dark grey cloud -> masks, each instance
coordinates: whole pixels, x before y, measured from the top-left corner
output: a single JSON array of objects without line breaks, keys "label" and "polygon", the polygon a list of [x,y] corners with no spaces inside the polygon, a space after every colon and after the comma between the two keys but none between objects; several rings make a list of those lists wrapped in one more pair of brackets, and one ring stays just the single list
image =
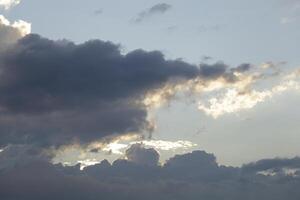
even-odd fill
[{"label": "dark grey cloud", "polygon": [[213,154],[206,153],[205,151],[194,151],[194,152],[181,155],[177,155],[167,161],[164,166],[164,169],[169,176],[176,180],[195,181],[201,181],[208,182],[220,180],[226,180],[235,179],[238,171],[236,168],[231,167],[227,167],[221,166],[217,163],[216,158]]},{"label": "dark grey cloud", "polygon": [[272,159],[266,159],[260,160],[256,162],[250,163],[246,165],[243,166],[242,169],[244,173],[253,173],[265,171],[276,171],[280,169],[300,169],[300,158],[298,157],[294,157],[296,158],[288,159],[282,159],[278,158]]},{"label": "dark grey cloud", "polygon": [[135,144],[130,147],[130,148],[126,150],[125,154],[128,160],[135,163],[142,165],[155,166],[157,166],[159,161],[159,156],[158,152],[154,149],[153,148],[147,149],[145,147],[144,149],[142,144]]},{"label": "dark grey cloud", "polygon": [[[218,164],[214,155],[201,151],[196,151],[191,153],[176,156],[170,159],[163,165],[146,165],[128,160],[120,159],[111,164],[105,160],[99,164],[87,167],[81,171],[79,165],[68,167],[60,164],[54,165],[44,160],[34,160],[30,162],[20,162],[20,164],[0,171],[0,198],[4,200],[16,200],[20,199],[24,200],[51,199],[77,200],[82,199],[109,199],[113,200],[122,199],[129,199],[133,200],[138,199],[159,199],[166,200],[183,199],[192,200],[196,199],[217,200],[238,200],[242,199],[249,200],[298,200],[300,196],[299,188],[300,184],[299,174],[291,175],[287,174],[279,176],[269,176],[256,173],[265,168],[256,168],[250,175],[245,176],[242,171],[245,166],[240,168],[226,167]],[[269,159],[267,168],[290,167],[295,167],[294,159],[285,159],[284,164],[276,164],[279,159]],[[145,152],[149,150],[144,148],[140,146],[136,151]],[[147,156],[150,160],[153,158]],[[150,150],[153,154],[153,149]],[[267,161],[265,160],[258,163]]]},{"label": "dark grey cloud", "polygon": [[141,102],[147,92],[161,87],[173,78],[190,79],[199,75],[199,69],[195,66],[177,60],[167,61],[160,52],[146,52],[142,50],[137,50],[122,56],[118,45],[101,41],[91,41],[78,45],[65,41],[52,41],[36,35],[29,35],[21,40],[12,48],[3,55],[3,60],[1,64],[0,99],[1,111],[0,128],[7,133],[0,136],[2,145],[6,143],[30,143],[35,142],[46,145],[54,144],[59,145],[75,139],[84,142],[89,142],[105,136],[129,132],[137,132],[147,128],[147,118],[146,108]]},{"label": "dark grey cloud", "polygon": [[230,67],[225,64],[221,62],[217,62],[219,63],[211,64],[201,63],[200,66],[201,75],[205,78],[213,79],[221,76],[225,74],[226,70]]},{"label": "dark grey cloud", "polygon": [[157,51],[148,52],[140,49],[128,53],[124,55],[120,52],[119,45],[99,40],[90,41],[78,45],[66,40],[58,41],[49,40],[38,35],[31,34],[21,39],[14,45],[1,54],[0,71],[0,131],[4,134],[0,134],[0,146],[5,146],[9,144],[33,144],[46,147],[53,146],[59,146],[75,142],[86,144],[107,137],[114,137],[131,132],[141,132],[152,128],[147,120],[147,109],[143,101],[146,95],[169,84],[178,84],[184,81],[197,78],[207,81],[222,77],[232,77],[233,75],[228,66],[222,63],[194,65],[178,60],[166,60],[161,52]]},{"label": "dark grey cloud", "polygon": [[17,165],[22,164],[22,165],[28,163],[38,161],[50,162],[54,155],[55,154],[52,154],[50,150],[46,150],[29,145],[9,145],[2,150],[4,151],[0,153],[0,170],[6,169],[8,168],[12,168]]},{"label": "dark grey cloud", "polygon": [[154,15],[163,14],[172,8],[173,7],[169,4],[164,3],[160,3],[158,4],[157,4],[146,10],[138,14],[138,15],[134,20],[134,22],[138,23],[141,22],[147,18],[148,18]]},{"label": "dark grey cloud", "polygon": [[252,68],[252,65],[248,63],[243,63],[245,64],[242,64],[236,67],[231,69],[231,71],[236,72],[242,73],[248,71]]}]

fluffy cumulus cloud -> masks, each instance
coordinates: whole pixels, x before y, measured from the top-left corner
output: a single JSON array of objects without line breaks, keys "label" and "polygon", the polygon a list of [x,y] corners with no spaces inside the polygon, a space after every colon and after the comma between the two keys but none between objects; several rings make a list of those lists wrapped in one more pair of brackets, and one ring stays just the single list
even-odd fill
[{"label": "fluffy cumulus cloud", "polygon": [[164,3],[160,3],[158,4],[157,4],[146,10],[138,14],[138,15],[134,20],[134,22],[138,23],[143,21],[148,18],[154,15],[164,14],[164,13],[168,11],[173,7],[169,4]]},{"label": "fluffy cumulus cloud", "polygon": [[159,161],[159,156],[158,152],[154,149],[153,148],[147,149],[145,147],[144,149],[142,144],[135,144],[130,147],[130,148],[126,150],[126,156],[129,161],[142,165],[153,166],[157,166]]},{"label": "fluffy cumulus cloud", "polygon": [[[21,159],[19,163],[0,169],[0,195],[2,200],[19,199],[25,200],[46,199],[62,199],[67,200],[86,199],[90,200],[97,199],[110,199],[114,200],[121,199],[160,199],[165,200],[184,199],[191,200],[195,199],[218,200],[222,200],[226,199],[235,200],[245,199],[250,200],[282,200],[288,198],[290,200],[296,200],[300,198],[300,193],[298,189],[300,185],[300,176],[299,169],[300,165],[299,158],[287,159],[271,159],[258,161],[238,168],[219,165],[216,161],[216,157],[212,154],[201,151],[196,151],[171,158],[162,166],[156,161],[159,154],[153,149],[147,149],[142,146],[134,145],[128,149],[128,155],[137,154],[144,157],[115,160],[112,164],[105,160],[98,164],[90,166],[80,170],[80,165],[72,166],[64,166],[60,164],[55,165],[37,156],[36,159],[32,159],[28,163]],[[272,169],[272,173],[261,173]],[[35,155],[31,151],[30,154]]]},{"label": "fluffy cumulus cloud", "polygon": [[7,10],[14,6],[18,5],[21,1],[19,0],[0,0],[0,7],[1,7]]}]

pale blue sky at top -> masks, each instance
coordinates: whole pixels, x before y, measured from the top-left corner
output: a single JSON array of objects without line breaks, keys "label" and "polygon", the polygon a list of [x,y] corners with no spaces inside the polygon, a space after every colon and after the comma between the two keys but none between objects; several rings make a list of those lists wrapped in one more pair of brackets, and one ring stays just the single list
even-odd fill
[{"label": "pale blue sky at top", "polygon": [[[58,0],[48,1],[28,0],[7,12],[7,16],[12,19],[22,19],[32,22],[32,31],[50,38],[60,39],[65,38],[77,42],[81,42],[91,39],[98,39],[109,40],[121,44],[127,50],[139,48],[150,50],[163,50],[168,57],[185,59],[195,63],[201,61],[201,56],[209,56],[228,63],[237,64],[247,61],[257,63],[268,61],[284,61],[288,60],[290,64],[297,64],[297,39],[300,33],[296,12],[293,3],[281,0],[251,1],[242,0],[210,1],[202,0],[198,1],[194,0],[185,1],[175,0],[162,2],[173,6],[166,13],[150,17],[138,24],[132,23],[132,19],[136,17],[139,13],[162,1],[146,0],[139,0],[119,1],[115,0],[105,1],[88,0],[83,2],[79,1]],[[292,18],[285,23],[281,20],[286,18]],[[101,14],[94,13],[99,9],[103,10]]]}]

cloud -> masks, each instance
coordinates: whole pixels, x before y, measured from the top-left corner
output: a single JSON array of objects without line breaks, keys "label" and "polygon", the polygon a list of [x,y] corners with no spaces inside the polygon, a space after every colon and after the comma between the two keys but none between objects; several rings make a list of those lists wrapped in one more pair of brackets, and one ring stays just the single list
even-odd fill
[{"label": "cloud", "polygon": [[[291,90],[298,91],[300,88],[300,83],[298,79],[299,77],[298,70],[286,75],[280,76],[281,82],[271,88],[260,91],[252,88],[256,81],[266,78],[267,74],[261,74],[257,76],[261,78],[250,78],[248,82],[245,76],[242,80],[246,83],[242,85],[240,81],[238,84],[231,85],[219,88],[224,90],[216,94],[214,93],[214,97],[209,98],[205,101],[204,99],[198,102],[198,109],[213,117],[213,118],[217,118],[225,114],[232,113],[237,113],[244,110],[250,109],[254,107],[258,104],[264,102],[269,99],[275,96]],[[267,70],[271,68],[276,71],[270,75],[270,77],[280,75],[281,71],[274,63],[269,62],[262,65],[262,68]],[[251,69],[244,65],[240,66],[231,70],[237,72]],[[240,67],[242,66],[242,70]],[[237,73],[237,77],[239,76]]]},{"label": "cloud", "polygon": [[152,147],[158,150],[164,150],[166,151],[180,149],[186,149],[191,148],[197,146],[197,145],[189,141],[185,141],[181,140],[173,142],[172,141],[156,140],[144,140],[146,141],[141,141],[141,143],[148,147]]},{"label": "cloud", "polygon": [[113,154],[117,154],[122,155],[124,154],[123,150],[127,148],[129,146],[126,144],[122,144],[115,142],[113,142],[108,144],[103,148],[102,149],[102,150]]},{"label": "cloud", "polygon": [[79,160],[78,163],[80,164],[80,168],[83,169],[88,166],[90,166],[95,165],[99,163],[99,161],[95,159],[87,159],[83,160]]},{"label": "cloud", "polygon": [[247,174],[248,173],[255,173],[265,171],[273,170],[275,173],[281,171],[279,170],[288,169],[295,169],[299,170],[300,168],[300,158],[298,157],[294,157],[296,158],[288,159],[277,158],[271,159],[267,159],[259,160],[259,161],[247,164],[242,167],[242,172]]},{"label": "cloud", "polygon": [[18,165],[23,164],[29,163],[37,161],[43,161],[50,162],[53,157],[54,154],[49,150],[45,151],[46,150],[42,149],[28,145],[10,145],[6,147],[0,152],[0,170],[6,169],[8,168],[12,168]]},{"label": "cloud", "polygon": [[145,20],[145,19],[155,15],[162,14],[163,14],[170,10],[173,7],[169,4],[164,3],[160,3],[158,4],[157,4],[146,10],[138,14],[138,15],[134,20],[134,22],[139,23]]},{"label": "cloud", "polygon": [[239,87],[238,85],[242,86],[249,83],[246,82],[251,81],[252,83],[252,76],[246,76],[242,73],[236,74],[233,69],[235,69],[227,65],[222,62],[215,62],[217,63],[210,64],[204,63],[200,63],[199,68],[200,73],[198,77],[189,80],[180,84],[169,84],[164,87],[154,91],[144,99],[144,104],[149,108],[156,108],[168,103],[172,99],[180,92],[188,96],[197,96],[197,95],[227,87],[230,85],[235,85]]},{"label": "cloud", "polygon": [[278,71],[281,69],[279,68],[283,66],[288,63],[284,61],[276,62],[269,61],[267,62],[262,63],[260,67],[264,69],[272,69]]},{"label": "cloud", "polygon": [[284,3],[289,6],[294,7],[292,8],[296,9],[300,8],[300,1],[298,0],[283,0]]},{"label": "cloud", "polygon": [[242,73],[248,71],[252,68],[252,65],[248,63],[243,63],[245,64],[242,64],[236,67],[237,68],[235,68],[230,69],[234,72]]},{"label": "cloud", "polygon": [[19,20],[12,23],[2,15],[0,15],[0,52],[12,44],[17,42],[17,40],[23,37],[31,32],[31,24],[22,20]]},{"label": "cloud", "polygon": [[84,143],[88,143],[106,136],[122,134],[130,132],[138,132],[148,128],[147,111],[141,101],[147,93],[163,86],[173,78],[186,79],[191,79],[199,75],[200,71],[197,67],[178,60],[165,60],[161,52],[148,52],[141,50],[137,50],[124,55],[120,53],[119,46],[109,42],[104,42],[99,40],[91,41],[79,45],[66,41],[54,41],[43,38],[37,35],[28,35],[23,38],[15,45],[3,54],[4,59],[1,65],[2,75],[0,86],[0,105],[3,116],[0,121],[1,127],[7,132],[6,139],[1,138],[2,145],[6,143],[21,143],[28,142],[43,145],[60,145],[77,140]]},{"label": "cloud", "polygon": [[120,143],[120,141],[115,141],[107,144],[106,143],[104,147],[100,148],[103,151],[109,152],[109,153],[122,155],[125,154],[125,149],[129,147],[131,145],[137,144],[141,144],[146,147],[154,148],[158,150],[166,151],[182,149],[189,149],[197,146],[197,145],[189,141],[184,141],[182,140],[176,141],[156,140],[139,140],[135,141],[132,141],[126,144],[127,143]]},{"label": "cloud", "polygon": [[0,0],[0,7],[5,8],[3,9],[7,10],[14,6],[18,5],[21,1],[19,0]]},{"label": "cloud", "polygon": [[198,33],[211,32],[215,32],[219,31],[225,27],[222,25],[202,25],[198,27],[197,30]]},{"label": "cloud", "polygon": [[149,112],[154,106],[159,106],[172,100],[177,93],[182,92],[197,94],[207,93],[229,88],[223,97],[210,100],[208,106],[200,101],[199,109],[215,117],[220,116],[225,113],[232,113],[251,108],[273,95],[285,91],[287,87],[296,87],[297,83],[287,82],[272,89],[260,92],[249,88],[259,79],[263,79],[264,73],[258,75],[251,71],[253,68],[251,64],[245,63],[233,68],[221,62],[210,64],[202,63],[198,66],[179,60],[167,60],[161,52],[157,51],[148,52],[141,49],[135,50],[126,54],[122,54],[118,45],[113,43],[99,40],[92,40],[79,45],[67,40],[54,41],[35,34],[30,34],[30,24],[20,21],[12,24],[2,16],[1,21],[2,29],[0,41],[7,41],[3,39],[11,36],[11,44],[0,53],[1,58],[0,67],[1,71],[0,80],[0,131],[4,133],[0,137],[0,149],[10,144],[29,144],[47,148],[52,147],[59,147],[75,143],[86,145],[100,140],[109,141],[124,135],[133,134],[141,134],[155,130],[155,124],[149,118]]},{"label": "cloud", "polygon": [[140,49],[121,55],[119,45],[99,40],[92,40],[78,45],[66,40],[54,41],[35,34],[26,35],[30,26],[26,26],[20,22],[10,26],[8,22],[3,22],[5,27],[14,31],[21,37],[8,48],[0,54],[2,58],[0,65],[1,72],[0,83],[0,111],[1,115],[0,122],[1,131],[6,132],[0,136],[0,146],[5,146],[9,144],[31,144],[46,147],[67,145],[72,143],[87,144],[103,139],[107,139],[133,133],[142,133],[148,131],[153,131],[154,125],[148,118],[148,111],[152,105],[157,104],[171,100],[174,94],[185,88],[189,88],[188,82],[205,87],[206,83],[218,79],[223,79],[223,82],[235,83],[235,76],[228,66],[220,62],[213,64],[202,64],[198,66],[179,60],[166,60],[161,52],[157,51],[148,52]]},{"label": "cloud", "polygon": [[178,29],[178,26],[174,25],[173,26],[169,26],[166,28],[167,32],[172,33]]},{"label": "cloud", "polygon": [[144,148],[142,144],[133,144],[130,148],[126,150],[126,158],[130,161],[137,164],[141,165],[152,166],[157,166],[159,161],[159,154],[156,150],[152,148],[148,149]]},{"label": "cloud", "polygon": [[94,11],[95,16],[96,15],[100,15],[103,14],[103,9],[98,9]]},{"label": "cloud", "polygon": [[280,23],[283,25],[285,25],[293,23],[298,21],[300,16],[300,1],[298,0],[285,0],[283,2],[287,9],[286,11],[286,15],[282,17],[281,16]]},{"label": "cloud", "polygon": [[217,118],[227,113],[235,113],[244,110],[252,108],[258,104],[259,103],[265,101],[265,99],[271,97],[271,93],[267,91],[263,92],[252,91],[244,94],[242,92],[241,94],[235,89],[229,89],[224,95],[218,99],[219,98],[212,98],[208,100],[209,104],[208,106],[204,105],[203,103],[199,102],[198,107],[198,109],[203,111],[207,114],[212,116],[215,118]]},{"label": "cloud", "polygon": [[283,17],[280,19],[280,23],[286,25],[284,24],[289,24],[294,22],[295,20],[295,18],[287,17]]},{"label": "cloud", "polygon": [[[2,200],[17,199],[28,200],[43,199],[47,200],[54,199],[76,200],[83,199],[147,199],[145,200],[156,199],[168,200],[172,199],[185,199],[190,200],[194,199],[221,200],[227,199],[234,200],[246,199],[250,200],[254,199],[259,200],[280,200],[284,199],[295,200],[299,199],[300,193],[298,189],[300,185],[300,177],[297,169],[299,169],[299,158],[283,159],[278,158],[262,160],[239,167],[227,167],[218,164],[214,155],[203,151],[196,151],[181,155],[177,155],[170,159],[163,165],[156,163],[158,154],[152,149],[147,149],[141,146],[135,145],[129,149],[141,155],[145,155],[142,162],[135,162],[138,160],[128,160],[120,159],[110,164],[106,159],[97,164],[87,167],[80,171],[80,165],[72,166],[64,166],[60,164],[55,165],[43,160],[33,160],[29,162],[20,161],[19,165],[9,166],[4,170],[0,170],[0,196]],[[260,172],[269,169],[276,169],[272,175],[265,175]],[[294,173],[281,173],[284,168],[294,169]],[[151,163],[151,165],[145,165],[145,161]]]}]

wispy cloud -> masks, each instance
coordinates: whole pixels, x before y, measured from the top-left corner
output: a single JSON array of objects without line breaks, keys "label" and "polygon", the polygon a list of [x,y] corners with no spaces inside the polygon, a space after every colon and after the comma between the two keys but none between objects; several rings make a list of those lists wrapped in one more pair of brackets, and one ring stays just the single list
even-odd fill
[{"label": "wispy cloud", "polygon": [[[241,111],[251,109],[260,103],[264,102],[269,99],[275,96],[275,95],[279,95],[285,92],[292,90],[298,91],[300,88],[299,75],[298,70],[294,72],[283,77],[281,82],[270,89],[260,91],[252,89],[241,90],[235,87],[230,87],[225,89],[225,92],[221,92],[221,94],[214,94],[215,97],[210,98],[206,101],[204,100],[200,101],[198,105],[198,109],[205,112],[208,115],[212,116],[213,118],[217,118],[225,114],[233,113],[237,113]],[[251,88],[255,81],[254,82],[250,82],[247,88]]]},{"label": "wispy cloud", "polygon": [[14,6],[18,5],[21,1],[22,0],[0,0],[0,7],[1,7],[7,10]]},{"label": "wispy cloud", "polygon": [[210,32],[215,32],[219,31],[225,26],[221,25],[218,25],[218,24],[216,25],[202,25],[197,28],[197,32],[199,33]]},{"label": "wispy cloud", "polygon": [[169,4],[163,3],[159,3],[144,11],[143,11],[140,13],[138,15],[133,21],[137,23],[144,21],[145,19],[155,15],[163,14],[172,8],[173,7]]},{"label": "wispy cloud", "polygon": [[283,24],[289,24],[294,22],[295,20],[295,18],[291,17],[283,17],[280,19],[280,23]]},{"label": "wispy cloud", "polygon": [[294,23],[298,21],[300,17],[300,1],[298,0],[285,0],[284,3],[286,6],[286,12],[285,16],[281,17],[280,19],[280,23],[283,25]]},{"label": "wispy cloud", "polygon": [[94,11],[95,16],[96,15],[100,15],[103,14],[103,9],[98,9]]}]

